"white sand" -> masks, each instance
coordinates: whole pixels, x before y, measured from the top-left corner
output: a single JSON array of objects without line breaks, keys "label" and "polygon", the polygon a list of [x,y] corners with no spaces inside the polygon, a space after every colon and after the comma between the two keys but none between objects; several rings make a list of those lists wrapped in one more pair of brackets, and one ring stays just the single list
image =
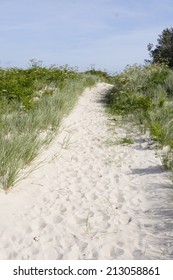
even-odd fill
[{"label": "white sand", "polygon": [[166,173],[162,172],[160,159],[155,155],[155,151],[149,148],[149,138],[136,134],[134,145],[110,145],[109,140],[118,137],[124,137],[125,130],[117,126],[111,129],[113,123],[105,113],[103,105],[100,101],[105,92],[110,86],[101,82],[94,89],[86,90],[71,114],[64,120],[59,133],[49,148],[43,151],[31,168],[35,170],[22,180],[7,194],[0,190],[0,259],[173,259],[173,191],[170,187],[171,183]]}]

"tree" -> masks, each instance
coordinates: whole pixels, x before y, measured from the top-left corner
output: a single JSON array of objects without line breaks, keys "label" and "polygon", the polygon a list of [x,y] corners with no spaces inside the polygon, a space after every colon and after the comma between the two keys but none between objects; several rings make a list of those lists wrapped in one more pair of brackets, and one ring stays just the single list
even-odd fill
[{"label": "tree", "polygon": [[160,63],[165,63],[171,68],[173,68],[173,28],[167,28],[163,30],[161,36],[160,34],[157,40],[158,44],[156,46],[154,50],[153,48],[153,44],[148,44],[148,50],[152,59],[150,62],[155,63],[159,62]]}]

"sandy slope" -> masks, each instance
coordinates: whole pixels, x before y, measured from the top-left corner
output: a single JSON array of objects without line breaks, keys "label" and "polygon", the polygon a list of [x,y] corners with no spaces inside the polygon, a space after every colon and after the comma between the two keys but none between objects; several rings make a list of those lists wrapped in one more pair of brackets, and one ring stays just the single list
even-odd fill
[{"label": "sandy slope", "polygon": [[0,259],[173,259],[173,191],[170,187],[171,182],[161,168],[161,163],[153,150],[149,148],[149,139],[139,135],[135,134],[135,143],[131,145],[111,145],[110,140],[125,135],[125,130],[117,125],[111,130],[113,123],[105,113],[101,100],[105,92],[110,86],[101,82],[94,89],[86,90],[71,114],[65,119],[61,127],[61,132],[55,139],[51,146],[45,150],[31,167],[34,171],[7,194],[0,192]]}]

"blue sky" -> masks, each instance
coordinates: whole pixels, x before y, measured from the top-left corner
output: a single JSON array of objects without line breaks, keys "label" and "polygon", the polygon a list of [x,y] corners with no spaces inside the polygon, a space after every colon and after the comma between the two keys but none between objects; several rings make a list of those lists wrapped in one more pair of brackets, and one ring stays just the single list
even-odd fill
[{"label": "blue sky", "polygon": [[43,61],[43,65],[48,66],[53,64],[60,65],[67,64],[71,66],[76,66],[81,70],[86,70],[95,65],[95,68],[112,72],[122,71],[126,65],[136,63],[143,64],[145,59],[149,58],[147,48],[148,43],[156,43],[158,36],[165,27],[173,27],[173,0],[67,0],[0,0],[0,67],[28,67],[30,59],[35,59]]}]

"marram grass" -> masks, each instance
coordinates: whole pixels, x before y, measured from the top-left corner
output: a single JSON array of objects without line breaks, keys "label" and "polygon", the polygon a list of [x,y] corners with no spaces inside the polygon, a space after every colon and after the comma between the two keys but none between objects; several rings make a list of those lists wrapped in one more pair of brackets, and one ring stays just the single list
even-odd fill
[{"label": "marram grass", "polygon": [[114,83],[114,87],[107,95],[106,100],[108,111],[109,112],[114,115],[119,115],[131,119],[134,123],[139,125],[139,127],[143,127],[144,131],[149,130],[153,140],[158,142],[161,148],[169,147],[168,148],[169,153],[163,154],[163,162],[165,167],[173,172],[173,71],[163,64],[153,64],[145,66],[129,66],[121,73],[115,76],[112,79]]},{"label": "marram grass", "polygon": [[55,88],[51,94],[46,94],[37,99],[34,104],[33,108],[26,110],[21,110],[21,104],[16,102],[9,104],[0,111],[0,164],[0,186],[6,191],[14,185],[18,177],[19,171],[26,167],[37,156],[41,149],[43,147],[49,144],[58,130],[61,121],[64,115],[67,115],[73,107],[78,97],[87,86],[91,87],[98,81],[97,77],[86,74],[80,74],[74,79],[69,79],[63,87],[59,88]]}]

